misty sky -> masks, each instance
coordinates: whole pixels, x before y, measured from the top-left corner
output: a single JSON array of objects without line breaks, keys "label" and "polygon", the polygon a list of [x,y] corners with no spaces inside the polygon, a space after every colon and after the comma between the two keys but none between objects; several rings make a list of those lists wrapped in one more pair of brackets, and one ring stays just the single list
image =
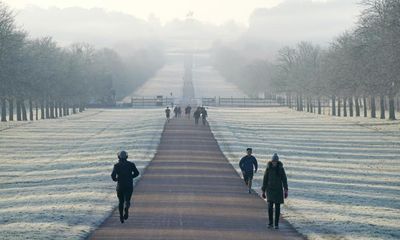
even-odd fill
[{"label": "misty sky", "polygon": [[[150,14],[154,14],[164,23],[175,18],[184,18],[189,11],[193,11],[196,19],[216,24],[220,24],[232,19],[247,26],[249,17],[255,8],[270,8],[284,1],[285,0],[195,0],[108,0],[21,0],[2,0],[13,8],[21,9],[31,5],[39,6],[43,8],[54,7],[62,8],[71,7],[93,8],[96,7],[112,11],[117,11],[129,14],[142,19],[147,19]],[[324,2],[324,0],[312,0],[315,2]]]},{"label": "misty sky", "polygon": [[[200,48],[207,48],[214,40],[231,41],[243,35],[250,48],[259,49],[261,44],[267,46],[273,52],[284,45],[291,44],[305,40],[320,44],[327,45],[333,38],[354,27],[361,9],[358,4],[359,0],[128,0],[1,0],[16,11],[16,18],[18,26],[29,32],[30,36],[34,38],[46,36],[52,36],[58,43],[65,45],[75,42],[86,42],[99,46],[104,46],[122,49],[127,45],[138,45],[150,39],[159,39],[171,46],[181,46],[185,44],[194,45]],[[186,16],[190,11],[194,11],[195,24],[189,24],[185,20]],[[149,19],[150,13],[155,17]],[[192,44],[192,40],[197,42]]]}]

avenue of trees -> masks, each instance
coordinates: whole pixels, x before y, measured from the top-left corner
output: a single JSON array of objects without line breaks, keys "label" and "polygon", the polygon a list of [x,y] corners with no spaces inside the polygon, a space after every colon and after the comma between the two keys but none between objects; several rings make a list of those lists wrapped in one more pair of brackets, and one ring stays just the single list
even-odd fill
[{"label": "avenue of trees", "polygon": [[317,45],[307,42],[301,42],[294,46],[288,46],[281,49],[275,62],[264,60],[247,61],[241,52],[222,46],[216,46],[214,54],[215,66],[227,79],[236,83],[250,95],[257,96],[261,89],[267,89],[277,95],[284,95],[288,105],[300,111],[306,111],[321,114],[324,106],[328,106],[330,114],[334,116],[369,116],[373,118],[379,117],[383,119],[388,118],[394,121],[396,110],[400,110],[399,92],[400,88],[400,0],[362,0],[364,9],[359,18],[357,26],[353,31],[345,32],[332,41],[328,49],[323,49]]},{"label": "avenue of trees", "polygon": [[97,49],[86,43],[75,43],[68,47],[60,47],[52,38],[48,37],[37,39],[29,39],[28,34],[24,31],[18,28],[15,22],[14,13],[5,4],[0,1],[0,97],[1,121],[11,121],[16,120],[20,121],[44,119],[61,117],[73,113],[82,112],[89,103],[105,106],[115,104],[115,101],[131,93],[135,87],[139,86],[156,72],[164,63],[161,49],[139,49],[124,61],[113,49]]}]

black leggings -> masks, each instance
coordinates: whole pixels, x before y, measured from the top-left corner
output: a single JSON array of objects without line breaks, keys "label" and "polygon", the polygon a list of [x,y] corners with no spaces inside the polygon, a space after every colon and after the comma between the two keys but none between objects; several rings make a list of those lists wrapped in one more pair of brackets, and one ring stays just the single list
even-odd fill
[{"label": "black leggings", "polygon": [[269,201],[268,202],[268,211],[269,221],[269,225],[272,225],[273,221],[273,206],[275,203],[275,226],[277,226],[279,225],[280,209],[280,203],[276,203]]},{"label": "black leggings", "polygon": [[124,204],[126,209],[129,209],[130,205],[131,196],[132,196],[133,189],[126,189],[122,190],[118,190],[117,193],[117,194],[119,201],[119,211],[121,217],[123,214],[124,206]]}]

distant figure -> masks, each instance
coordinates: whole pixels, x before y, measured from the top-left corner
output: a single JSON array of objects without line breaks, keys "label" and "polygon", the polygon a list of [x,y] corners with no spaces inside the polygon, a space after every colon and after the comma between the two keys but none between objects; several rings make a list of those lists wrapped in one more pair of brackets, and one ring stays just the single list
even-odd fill
[{"label": "distant figure", "polygon": [[262,196],[264,199],[267,198],[268,204],[268,210],[269,222],[268,227],[271,228],[273,227],[273,206],[275,203],[275,229],[279,229],[280,205],[284,203],[284,198],[288,198],[288,187],[286,174],[281,161],[279,161],[279,157],[277,153],[275,153],[272,158],[272,160],[268,162],[265,172],[263,180],[262,191],[263,192]]},{"label": "distant figure", "polygon": [[170,118],[170,113],[171,111],[169,107],[167,105],[167,109],[166,107],[165,111],[167,122],[169,122]]},{"label": "distant figure", "polygon": [[188,118],[189,119],[190,119],[191,113],[191,107],[189,104],[185,109],[185,114]]},{"label": "distant figure", "polygon": [[194,112],[193,116],[195,120],[195,125],[198,125],[201,114],[201,107],[197,107],[196,111]]},{"label": "distant figure", "polygon": [[178,106],[177,112],[179,119],[181,116],[181,112],[182,114],[181,108],[182,107]]},{"label": "distant figure", "polygon": [[205,126],[207,122],[206,118],[207,120],[208,114],[206,110],[205,107],[202,107],[201,110],[202,122],[204,126]]},{"label": "distant figure", "polygon": [[178,106],[175,106],[174,111],[173,109],[175,117],[176,119],[178,116]]},{"label": "distant figure", "polygon": [[[128,219],[129,213],[130,202],[133,190],[133,179],[139,176],[139,172],[133,162],[127,161],[128,155],[126,151],[120,151],[118,155],[119,162],[115,164],[112,172],[111,177],[114,181],[118,182],[116,188],[117,194],[119,201],[119,209],[120,219],[121,223]],[[124,212],[125,209],[125,214]]]},{"label": "distant figure", "polygon": [[247,148],[246,151],[247,151],[247,155],[241,158],[240,163],[239,161],[239,166],[242,172],[245,183],[248,187],[248,191],[250,195],[251,192],[252,182],[253,177],[253,173],[256,173],[258,169],[258,164],[256,159],[252,154],[252,148]]}]

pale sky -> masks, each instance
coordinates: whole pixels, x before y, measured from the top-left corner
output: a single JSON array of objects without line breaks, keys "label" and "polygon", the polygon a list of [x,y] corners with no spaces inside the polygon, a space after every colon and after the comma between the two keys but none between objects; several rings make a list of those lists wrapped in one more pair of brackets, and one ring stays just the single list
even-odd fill
[{"label": "pale sky", "polygon": [[94,8],[94,7],[101,8],[111,11],[116,11],[126,13],[142,19],[147,19],[150,13],[161,19],[162,24],[175,18],[184,18],[189,11],[193,11],[196,19],[216,24],[221,24],[230,20],[234,20],[247,26],[249,17],[252,12],[255,8],[269,8],[275,6],[284,0],[2,0],[12,8],[21,9],[31,5],[39,6],[43,8],[54,7],[62,8],[71,7]]}]

